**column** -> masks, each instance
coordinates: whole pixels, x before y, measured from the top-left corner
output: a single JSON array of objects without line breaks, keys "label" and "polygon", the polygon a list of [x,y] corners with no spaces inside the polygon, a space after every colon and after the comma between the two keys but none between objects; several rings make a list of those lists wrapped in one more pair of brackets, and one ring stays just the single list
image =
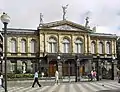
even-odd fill
[{"label": "column", "polygon": [[114,54],[116,54],[116,41],[114,39]]},{"label": "column", "polygon": [[60,53],[60,39],[59,34],[57,34],[58,38],[58,45],[57,43],[58,47],[58,53]]},{"label": "column", "polygon": [[84,42],[84,52],[86,55],[87,51],[87,36],[85,34],[84,39],[85,39]]},{"label": "column", "polygon": [[104,54],[106,55],[107,54],[106,49],[106,41],[104,41]]},{"label": "column", "polygon": [[71,53],[73,53],[73,35],[71,35]]},{"label": "column", "polygon": [[31,50],[30,46],[31,48],[31,38],[28,38],[27,42],[27,46],[28,50],[27,48],[28,56],[31,56],[30,52],[31,52],[30,48]]},{"label": "column", "polygon": [[46,35],[44,33],[44,53],[46,53]]},{"label": "column", "polygon": [[92,52],[91,51],[91,47],[89,46],[91,46],[91,42],[90,35],[88,35],[88,53]]},{"label": "column", "polygon": [[98,38],[96,41],[96,54],[100,53],[99,52],[99,45],[98,47],[99,43]]},{"label": "column", "polygon": [[113,39],[111,44],[112,48],[112,54],[114,54],[114,44]]},{"label": "column", "polygon": [[22,55],[20,53],[20,48],[21,44],[20,43],[21,38],[19,37],[18,36],[17,44],[18,56]]}]

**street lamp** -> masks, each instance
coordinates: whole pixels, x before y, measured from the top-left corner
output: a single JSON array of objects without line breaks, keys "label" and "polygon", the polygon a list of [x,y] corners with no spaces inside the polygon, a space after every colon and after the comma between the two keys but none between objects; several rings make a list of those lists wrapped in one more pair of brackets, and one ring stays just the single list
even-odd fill
[{"label": "street lamp", "polygon": [[10,21],[10,17],[5,13],[3,13],[1,17],[1,20],[4,25],[4,54],[5,68],[5,92],[7,92],[7,25]]},{"label": "street lamp", "polygon": [[112,75],[111,80],[114,80],[114,63],[115,57],[113,55],[112,60]]},{"label": "street lamp", "polygon": [[80,74],[79,69],[80,65],[80,61],[81,60],[77,59],[77,81],[80,81]]},{"label": "street lamp", "polygon": [[61,58],[61,56],[59,54],[57,57],[56,69],[58,70],[58,65],[59,61]]},{"label": "street lamp", "polygon": [[41,62],[42,60],[40,58],[39,63],[40,67],[39,65],[39,70],[41,73]]}]

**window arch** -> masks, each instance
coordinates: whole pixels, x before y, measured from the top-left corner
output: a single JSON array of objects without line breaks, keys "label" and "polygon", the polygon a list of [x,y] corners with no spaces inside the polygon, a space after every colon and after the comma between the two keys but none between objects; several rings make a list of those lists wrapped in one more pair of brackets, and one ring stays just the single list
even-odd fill
[{"label": "window arch", "polygon": [[75,43],[76,51],[74,52],[79,53],[83,53],[83,43],[81,39],[76,39]]},{"label": "window arch", "polygon": [[11,46],[10,50],[12,53],[16,53],[17,49],[17,44],[15,43],[17,43],[15,39],[11,39],[11,41],[10,46],[11,44],[10,48]]},{"label": "window arch", "polygon": [[96,50],[96,45],[94,41],[92,41],[91,44],[91,53],[94,54],[95,54]]},{"label": "window arch", "polygon": [[36,52],[36,46],[37,48],[36,44],[37,46],[36,40],[32,39],[30,43],[31,43],[31,51],[29,52],[34,53]]},{"label": "window arch", "polygon": [[70,41],[69,40],[65,38],[64,40],[63,38],[63,53],[69,53],[70,47]]},{"label": "window arch", "polygon": [[99,54],[103,54],[103,43],[101,42],[99,42]]},{"label": "window arch", "polygon": [[23,39],[21,41],[21,52],[24,53],[26,52],[26,41],[27,40]]},{"label": "window arch", "polygon": [[110,42],[107,42],[106,45],[106,53],[109,54],[111,53],[111,46]]},{"label": "window arch", "polygon": [[49,40],[49,53],[56,53],[57,51],[57,41],[54,37],[50,37]]}]

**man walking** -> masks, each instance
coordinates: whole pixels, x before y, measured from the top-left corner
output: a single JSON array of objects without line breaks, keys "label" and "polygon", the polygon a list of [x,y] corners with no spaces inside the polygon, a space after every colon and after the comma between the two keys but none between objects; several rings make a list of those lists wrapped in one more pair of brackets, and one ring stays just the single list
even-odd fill
[{"label": "man walking", "polygon": [[34,81],[32,87],[34,87],[35,83],[36,83],[36,81],[40,88],[42,86],[39,84],[38,77],[38,72],[40,71],[36,71],[34,75]]}]

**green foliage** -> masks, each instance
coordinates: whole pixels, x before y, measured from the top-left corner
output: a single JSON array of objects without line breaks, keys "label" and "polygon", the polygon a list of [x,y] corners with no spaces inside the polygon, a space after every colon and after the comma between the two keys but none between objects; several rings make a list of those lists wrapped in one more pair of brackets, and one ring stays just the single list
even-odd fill
[{"label": "green foliage", "polygon": [[16,74],[18,74],[22,73],[22,70],[21,69],[17,69],[16,72]]}]

